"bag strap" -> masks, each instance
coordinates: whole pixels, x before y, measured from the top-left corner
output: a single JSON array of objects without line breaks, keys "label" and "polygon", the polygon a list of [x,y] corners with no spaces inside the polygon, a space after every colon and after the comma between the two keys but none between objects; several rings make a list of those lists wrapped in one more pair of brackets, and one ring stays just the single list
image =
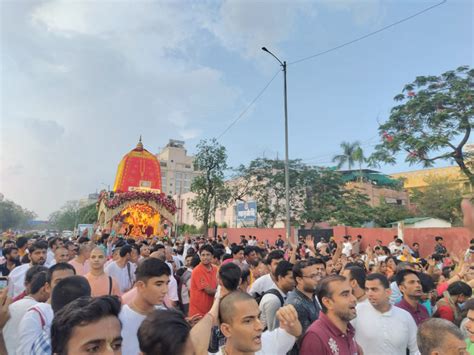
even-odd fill
[{"label": "bag strap", "polygon": [[280,292],[276,289],[271,289],[264,293],[267,294],[271,294],[277,296],[282,306],[284,305],[284,299]]},{"label": "bag strap", "polygon": [[112,295],[112,277],[110,276],[108,276],[109,282],[109,293],[107,294]]},{"label": "bag strap", "polygon": [[131,269],[130,262],[127,262],[127,270],[129,279],[130,287],[133,287],[133,284],[131,274]]},{"label": "bag strap", "polygon": [[41,328],[45,328],[44,327],[46,323],[43,315],[41,311],[35,307],[32,307],[30,310],[34,311],[39,315],[41,324]]}]

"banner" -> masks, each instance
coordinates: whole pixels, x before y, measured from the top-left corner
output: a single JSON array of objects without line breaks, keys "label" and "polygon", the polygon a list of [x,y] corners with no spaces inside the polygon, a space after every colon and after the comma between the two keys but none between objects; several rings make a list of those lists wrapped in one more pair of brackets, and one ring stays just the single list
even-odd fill
[{"label": "banner", "polygon": [[255,224],[257,217],[257,206],[256,201],[250,201],[246,202],[238,202],[236,208],[237,206],[237,222],[243,222],[247,223],[254,222]]}]

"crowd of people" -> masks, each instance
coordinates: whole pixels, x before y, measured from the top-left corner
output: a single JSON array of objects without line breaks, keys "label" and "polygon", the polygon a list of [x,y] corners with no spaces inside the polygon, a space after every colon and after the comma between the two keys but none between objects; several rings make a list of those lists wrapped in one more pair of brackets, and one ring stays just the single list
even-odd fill
[{"label": "crowd of people", "polygon": [[[471,294],[474,284],[474,238],[459,256],[447,250],[442,236],[436,236],[434,250],[428,255],[420,255],[419,243],[408,245],[397,236],[387,246],[380,240],[362,250],[363,236],[345,236],[342,241],[318,239],[309,236],[287,243],[281,236],[273,243],[250,236],[241,236],[241,241],[232,243],[224,236],[168,239],[133,239],[103,232],[91,238],[81,237],[69,239],[20,237],[3,241],[0,271],[9,284],[0,293],[0,353],[24,355],[37,354],[108,354],[143,355],[262,354],[274,355],[293,354],[349,355],[412,354],[431,355],[474,354],[474,299]],[[464,201],[465,224],[474,234],[474,212],[471,204]]]}]

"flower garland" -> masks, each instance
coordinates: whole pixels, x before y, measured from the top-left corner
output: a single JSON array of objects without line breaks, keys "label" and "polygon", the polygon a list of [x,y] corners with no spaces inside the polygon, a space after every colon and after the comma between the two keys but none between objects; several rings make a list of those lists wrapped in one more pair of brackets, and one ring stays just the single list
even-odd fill
[{"label": "flower garland", "polygon": [[122,193],[115,193],[113,198],[108,198],[108,193],[104,191],[100,194],[99,201],[104,200],[105,206],[110,209],[114,209],[126,202],[136,200],[143,200],[148,203],[148,202],[152,201],[162,206],[172,214],[175,214],[177,209],[174,199],[169,198],[163,193],[158,194],[153,192],[133,191],[126,192]]}]

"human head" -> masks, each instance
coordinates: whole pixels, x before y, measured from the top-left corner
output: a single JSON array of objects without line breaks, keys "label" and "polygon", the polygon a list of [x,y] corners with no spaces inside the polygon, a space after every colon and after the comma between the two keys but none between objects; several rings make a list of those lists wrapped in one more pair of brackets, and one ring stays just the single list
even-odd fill
[{"label": "human head", "polygon": [[90,268],[94,270],[103,270],[105,264],[107,260],[104,252],[102,248],[100,247],[95,247],[91,252],[89,262]]},{"label": "human head", "polygon": [[416,242],[412,244],[412,250],[414,251],[418,251],[419,249],[419,243]]},{"label": "human head", "polygon": [[218,273],[221,286],[225,288],[229,292],[237,290],[240,283],[241,275],[241,271],[240,267],[236,264],[232,262],[225,264],[221,266]]},{"label": "human head", "polygon": [[252,246],[246,246],[244,250],[244,253],[245,259],[250,266],[255,267],[258,263],[259,257],[257,253],[255,248]]},{"label": "human head", "polygon": [[62,247],[57,247],[54,252],[54,256],[56,263],[67,263],[69,260],[69,255],[68,250],[64,247],[60,246]]},{"label": "human head", "polygon": [[367,297],[372,306],[378,310],[383,309],[390,303],[390,299],[391,291],[390,284],[386,276],[382,274],[378,273],[373,273],[366,276],[365,289]]},{"label": "human head", "polygon": [[239,287],[239,290],[243,292],[247,292],[248,289],[251,282],[250,273],[250,271],[248,267],[244,267],[241,274],[241,279]]},{"label": "human head", "polygon": [[467,313],[466,315],[467,321],[465,324],[465,328],[468,336],[472,343],[473,341],[474,343],[474,299],[469,299],[464,305],[463,310],[468,312]]},{"label": "human head", "polygon": [[463,303],[472,296],[472,288],[466,283],[461,281],[457,281],[449,285],[447,290],[450,295],[452,300],[456,303],[458,304]]},{"label": "human head", "polygon": [[9,247],[2,250],[3,255],[7,261],[12,262],[18,262],[19,260],[19,251],[17,247],[15,246],[11,247]]},{"label": "human head", "polygon": [[74,276],[76,273],[74,268],[71,264],[65,263],[57,263],[49,268],[47,281],[50,286],[52,291],[55,287],[61,280],[71,276]]},{"label": "human head", "polygon": [[348,266],[350,267],[345,267],[345,268],[342,273],[342,276],[346,277],[350,282],[351,286],[353,290],[358,289],[359,289],[365,292],[365,286],[366,274],[365,270],[361,267],[357,266]]},{"label": "human head", "polygon": [[295,281],[293,275],[293,264],[285,260],[281,260],[278,264],[275,271],[276,284],[280,290],[286,293],[294,289],[295,285]]},{"label": "human head", "polygon": [[136,272],[136,280],[137,296],[150,305],[159,305],[163,303],[164,298],[168,291],[168,286],[171,273],[170,269],[166,263],[156,258],[148,258],[138,265]]},{"label": "human head", "polygon": [[310,293],[314,293],[317,286],[322,277],[326,276],[326,273],[324,261],[321,259],[311,258],[308,260],[303,260],[299,261],[294,265],[293,270],[293,276],[295,280],[297,288],[302,292]]},{"label": "human head", "polygon": [[398,286],[404,297],[416,300],[419,300],[423,294],[421,282],[417,272],[409,269],[405,269],[400,271],[395,275],[395,279]]},{"label": "human head", "polygon": [[344,276],[338,275],[332,275],[326,277],[321,280],[316,292],[320,304],[323,312],[327,314],[332,314],[344,322],[348,322],[356,317],[356,305],[357,301],[355,297],[352,293],[352,289],[348,280]]},{"label": "human head", "polygon": [[439,244],[443,244],[443,237],[439,236],[436,236],[435,239],[436,243]]},{"label": "human head", "polygon": [[222,298],[219,307],[219,318],[221,322],[220,327],[221,331],[227,340],[226,344],[241,353],[251,353],[259,351],[262,347],[261,342],[261,337],[263,330],[263,326],[259,318],[260,311],[257,303],[254,298],[244,292],[238,291],[234,291]]},{"label": "human head", "polygon": [[244,259],[244,249],[243,247],[239,245],[236,245],[231,248],[232,254],[234,260],[237,260],[242,263]]},{"label": "human head", "polygon": [[29,285],[26,288],[27,294],[31,295],[37,302],[45,302],[49,299],[50,295],[50,289],[47,283],[47,268],[43,266],[32,266],[27,272],[25,279],[25,285]]},{"label": "human head", "polygon": [[194,346],[189,336],[191,327],[181,313],[171,310],[157,310],[150,314],[142,323],[138,331],[138,338],[140,349],[143,355],[166,355],[170,354],[179,355],[190,355],[194,354]]},{"label": "human head", "polygon": [[145,258],[149,257],[150,255],[150,247],[148,245],[144,244],[140,247],[140,256],[144,257]]},{"label": "human head", "polygon": [[108,355],[114,354],[115,355],[121,354],[121,345],[122,341],[121,332],[121,325],[118,317],[120,310],[120,302],[116,297],[110,296],[102,296],[100,297],[81,297],[71,302],[58,311],[53,320],[51,328],[51,345],[53,354],[63,355],[83,353],[94,351],[97,353]]},{"label": "human head", "polygon": [[225,255],[225,250],[221,248],[215,247],[213,253],[212,264],[218,266],[221,264],[223,256]]},{"label": "human head", "polygon": [[206,245],[201,246],[199,250],[201,262],[204,266],[207,266],[211,264],[214,250],[212,246],[208,244],[204,244]]},{"label": "human head", "polygon": [[57,237],[53,237],[48,240],[48,247],[54,252],[58,247],[62,247],[64,243],[63,242],[61,238]]},{"label": "human head", "polygon": [[85,277],[77,275],[73,275],[63,279],[57,283],[52,292],[51,299],[51,306],[55,314],[66,305],[71,302],[81,297],[86,296],[91,296],[91,288],[88,281]]},{"label": "human head", "polygon": [[276,266],[277,268],[278,263],[284,259],[284,255],[283,251],[279,250],[273,250],[268,254],[267,259],[267,265],[269,265],[271,274],[275,277]]},{"label": "human head", "polygon": [[132,246],[131,246],[127,244],[121,247],[120,250],[119,254],[120,258],[126,260],[127,262],[130,261],[131,257],[132,250]]},{"label": "human head", "polygon": [[18,249],[24,251],[27,247],[28,242],[28,238],[22,236],[18,238],[16,242],[16,245]]},{"label": "human head", "polygon": [[466,351],[466,345],[462,331],[451,322],[441,318],[431,318],[422,323],[419,327],[417,333],[417,344],[421,355],[453,355],[468,354]]},{"label": "human head", "polygon": [[32,265],[27,271],[25,275],[24,285],[26,294],[30,294],[31,292],[30,285],[34,276],[39,273],[42,272],[48,273],[48,268],[44,266],[40,265]]},{"label": "human head", "polygon": [[66,241],[65,247],[66,247],[68,251],[68,255],[69,259],[70,260],[74,259],[77,254],[77,247],[72,241],[68,241],[67,243]]},{"label": "human head", "polygon": [[29,257],[32,265],[42,265],[46,262],[47,244],[48,243],[41,241],[39,241],[34,243],[28,248],[29,253]]}]

